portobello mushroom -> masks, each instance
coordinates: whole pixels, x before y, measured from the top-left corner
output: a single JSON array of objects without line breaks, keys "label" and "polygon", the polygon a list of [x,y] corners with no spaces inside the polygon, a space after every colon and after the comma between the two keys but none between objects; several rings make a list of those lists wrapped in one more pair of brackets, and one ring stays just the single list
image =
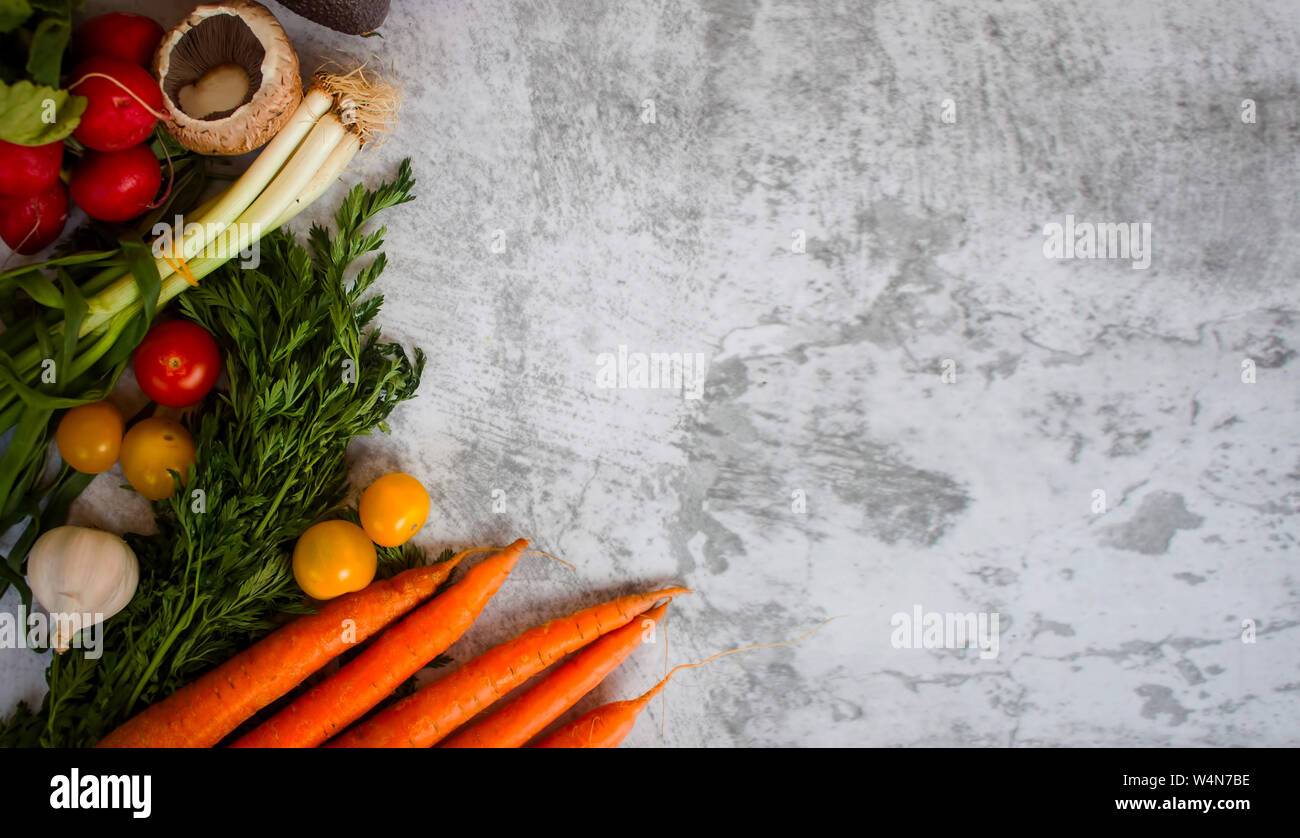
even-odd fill
[{"label": "portobello mushroom", "polygon": [[265,144],[286,124],[301,100],[302,88],[298,58],[280,24],[266,7],[251,0],[230,0],[224,3],[200,6],[163,38],[155,58],[155,71],[161,86],[167,112],[166,129],[181,145],[203,154],[228,155],[242,154]]}]

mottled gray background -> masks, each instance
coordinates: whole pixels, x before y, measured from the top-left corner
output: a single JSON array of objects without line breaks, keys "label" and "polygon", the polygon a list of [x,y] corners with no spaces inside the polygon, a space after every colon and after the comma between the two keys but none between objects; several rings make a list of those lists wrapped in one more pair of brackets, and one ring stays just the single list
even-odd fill
[{"label": "mottled gray background", "polygon": [[[581,706],[640,694],[671,663],[692,661],[732,646],[781,640],[843,615],[797,647],[755,651],[683,673],[628,739],[637,746],[914,745],[1300,745],[1300,591],[1295,556],[1300,488],[1296,216],[1300,10],[1294,2],[646,2],[395,2],[381,41],[340,37],[274,6],[310,66],[323,57],[373,54],[406,88],[400,130],[348,176],[373,182],[413,156],[421,200],[389,215],[384,330],[432,355],[421,398],[398,412],[391,436],[355,446],[357,485],[393,468],[413,472],[430,486],[435,507],[420,540],[431,547],[524,537],[578,565],[576,574],[539,559],[520,568],[455,652],[460,659],[540,620],[645,585],[682,581],[698,591],[671,607],[667,645],[643,649]],[[1155,257],[1146,272],[1119,261],[1048,261],[1043,226],[1070,213],[1081,220],[1151,222]],[[919,605],[928,611],[997,611],[1002,627],[999,657],[983,661],[971,650],[893,649],[890,616]],[[704,395],[598,388],[596,357],[617,349],[705,353],[710,363]],[[78,513],[86,521],[148,520],[113,474],[98,480]],[[2,705],[40,692],[39,662],[29,652],[0,651]],[[168,2],[152,13],[169,25],[187,5]],[[1241,642],[1245,619],[1256,621],[1256,643]],[[940,380],[944,358],[955,363],[956,383]],[[1254,124],[1240,119],[1246,98],[1257,103]],[[795,230],[806,231],[806,253],[792,253]],[[1107,512],[1093,513],[1094,491],[1105,491]],[[1255,363],[1256,383],[1241,381],[1245,359]]]}]

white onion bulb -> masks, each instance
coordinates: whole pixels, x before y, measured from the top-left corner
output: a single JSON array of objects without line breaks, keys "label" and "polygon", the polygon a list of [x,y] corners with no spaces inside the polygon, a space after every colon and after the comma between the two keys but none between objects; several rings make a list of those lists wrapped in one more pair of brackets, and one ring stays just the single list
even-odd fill
[{"label": "white onion bulb", "polygon": [[136,556],[123,539],[109,532],[81,526],[61,526],[45,532],[36,541],[29,552],[27,576],[33,595],[52,617],[51,645],[59,653],[65,652],[77,632],[119,612],[128,604],[137,587],[139,570]]}]

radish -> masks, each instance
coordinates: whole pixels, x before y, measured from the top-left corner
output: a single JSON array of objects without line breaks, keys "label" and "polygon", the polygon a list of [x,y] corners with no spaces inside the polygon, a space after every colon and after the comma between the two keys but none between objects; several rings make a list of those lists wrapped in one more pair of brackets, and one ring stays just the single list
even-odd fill
[{"label": "radish", "polygon": [[142,144],[120,151],[106,152],[88,151],[73,170],[70,182],[71,197],[91,218],[103,221],[125,221],[140,215],[151,205],[161,185],[161,167],[148,145]]},{"label": "radish", "polygon": [[[74,135],[85,147],[98,151],[120,151],[142,142],[151,134],[163,105],[161,89],[150,73],[142,67],[117,58],[94,56],[78,64],[69,74],[71,92],[87,98],[88,102]],[[97,74],[90,78],[84,78],[89,74]]]},{"label": "radish", "polygon": [[16,197],[33,195],[48,189],[59,179],[64,144],[60,141],[38,146],[23,146],[0,140],[0,196]]},{"label": "radish", "polygon": [[98,55],[116,58],[143,66],[151,66],[154,54],[164,34],[163,28],[155,21],[145,16],[124,12],[114,12],[93,17],[77,28],[73,35],[73,52],[79,59]]},{"label": "radish", "polygon": [[68,198],[66,186],[57,180],[52,187],[36,194],[19,197],[0,197],[0,238],[19,254],[28,255],[39,252],[58,238],[68,218]]}]

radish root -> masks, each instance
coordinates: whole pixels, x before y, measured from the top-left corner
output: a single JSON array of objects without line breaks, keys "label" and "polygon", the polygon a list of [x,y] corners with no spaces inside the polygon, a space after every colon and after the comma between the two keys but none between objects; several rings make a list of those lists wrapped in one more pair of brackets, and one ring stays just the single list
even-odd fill
[{"label": "radish root", "polygon": [[157,111],[148,104],[119,80],[107,74],[96,72],[89,72],[80,77],[74,82],[67,86],[67,90],[72,90],[85,81],[91,78],[102,78],[108,80],[123,90],[151,114],[160,120],[165,120],[169,117],[167,113]]}]

